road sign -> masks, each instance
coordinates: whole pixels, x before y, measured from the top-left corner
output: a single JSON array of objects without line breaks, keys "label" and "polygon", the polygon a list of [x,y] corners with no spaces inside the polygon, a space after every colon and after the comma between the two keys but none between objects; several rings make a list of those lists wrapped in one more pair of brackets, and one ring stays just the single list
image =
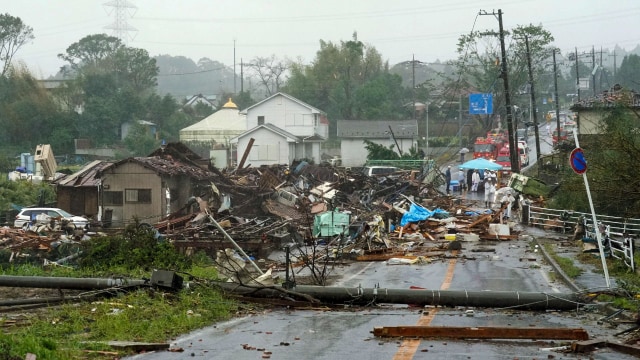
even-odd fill
[{"label": "road sign", "polygon": [[575,148],[570,154],[570,164],[574,172],[578,174],[582,174],[586,172],[587,166],[586,159],[584,158],[584,154],[582,148]]},{"label": "road sign", "polygon": [[481,114],[479,115],[488,114],[493,114],[492,94],[488,93],[479,93],[475,94],[469,94],[469,114]]}]

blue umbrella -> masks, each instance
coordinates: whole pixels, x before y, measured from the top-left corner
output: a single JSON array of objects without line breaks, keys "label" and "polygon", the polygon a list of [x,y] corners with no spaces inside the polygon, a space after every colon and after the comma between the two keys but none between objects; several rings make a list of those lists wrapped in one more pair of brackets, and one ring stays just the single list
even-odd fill
[{"label": "blue umbrella", "polygon": [[500,170],[504,167],[492,161],[482,158],[478,158],[466,162],[459,166],[460,168],[465,169],[476,169],[481,170],[485,169],[494,170]]}]

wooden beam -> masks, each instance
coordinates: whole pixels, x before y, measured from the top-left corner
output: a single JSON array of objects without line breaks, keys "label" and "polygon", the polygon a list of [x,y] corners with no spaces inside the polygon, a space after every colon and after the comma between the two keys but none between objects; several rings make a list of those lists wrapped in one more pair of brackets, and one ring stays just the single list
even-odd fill
[{"label": "wooden beam", "polygon": [[571,344],[572,351],[578,353],[582,353],[591,352],[601,348],[608,347],[622,353],[638,356],[640,355],[640,347],[633,345],[610,342],[605,340],[599,339],[592,339],[594,340],[582,341],[576,342]]},{"label": "wooden beam", "polygon": [[395,327],[378,327],[374,328],[374,335],[380,337],[407,337],[430,338],[471,339],[527,339],[538,340],[543,339],[566,340],[588,340],[588,334],[585,330],[577,328],[519,328],[511,327],[507,328],[493,327],[451,327],[429,326],[399,326]]}]

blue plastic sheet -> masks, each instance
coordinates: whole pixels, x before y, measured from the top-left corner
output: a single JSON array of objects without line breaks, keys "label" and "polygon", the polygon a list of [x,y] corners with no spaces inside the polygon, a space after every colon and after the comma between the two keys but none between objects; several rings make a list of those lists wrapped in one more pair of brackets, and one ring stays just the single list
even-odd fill
[{"label": "blue plastic sheet", "polygon": [[403,226],[407,224],[407,223],[414,222],[422,221],[434,216],[436,214],[443,213],[447,213],[446,211],[438,208],[431,211],[423,207],[419,206],[415,204],[411,204],[409,211],[404,214],[403,215],[399,225]]}]

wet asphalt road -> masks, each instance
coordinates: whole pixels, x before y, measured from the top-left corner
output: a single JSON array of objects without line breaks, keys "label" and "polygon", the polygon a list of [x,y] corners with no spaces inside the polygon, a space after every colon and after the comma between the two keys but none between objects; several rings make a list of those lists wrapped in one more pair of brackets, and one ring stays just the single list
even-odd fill
[{"label": "wet asphalt road", "polygon": [[[430,325],[437,326],[557,327],[585,328],[592,338],[610,338],[613,333],[620,331],[598,323],[600,316],[587,308],[569,312],[532,312],[513,309],[468,309],[464,307],[450,308],[414,308],[403,305],[378,304],[367,308],[352,308],[347,306],[342,310],[295,310],[276,308],[226,322],[188,334],[171,342],[172,346],[183,348],[184,352],[160,352],[137,355],[131,359],[183,359],[188,358],[217,359],[349,359],[355,356],[366,359],[545,359],[551,356],[556,359],[633,359],[634,357],[603,349],[589,355],[557,353],[547,349],[569,344],[565,341],[456,340],[416,340],[411,348],[401,339],[385,339],[373,337],[373,327],[389,326],[416,325],[428,315],[434,315]],[[462,252],[468,259],[455,261],[435,259],[430,263],[411,265],[388,265],[384,262],[356,262],[335,270],[343,276],[333,285],[349,287],[356,286],[406,289],[413,286],[435,289],[442,289],[451,270],[449,290],[481,290],[543,292],[550,294],[569,291],[563,283],[551,279],[548,275],[554,270],[544,262],[540,253],[533,250],[530,236],[522,236],[518,240],[495,242],[464,242]],[[473,310],[473,315],[466,314],[466,310]],[[539,231],[531,229],[537,237]]]}]

